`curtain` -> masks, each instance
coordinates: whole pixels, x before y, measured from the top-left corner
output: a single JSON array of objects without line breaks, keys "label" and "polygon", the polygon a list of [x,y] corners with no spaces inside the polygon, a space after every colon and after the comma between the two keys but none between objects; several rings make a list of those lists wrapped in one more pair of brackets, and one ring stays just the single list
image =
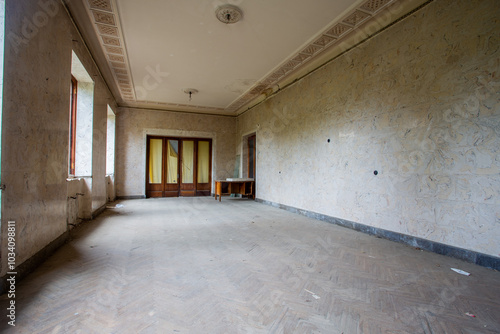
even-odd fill
[{"label": "curtain", "polygon": [[150,139],[149,165],[149,180],[150,184],[155,184],[162,183],[162,149],[163,139]]},{"label": "curtain", "polygon": [[197,182],[200,183],[208,183],[209,181],[209,142],[207,141],[199,141],[198,144],[198,177]]},{"label": "curtain", "polygon": [[177,182],[178,166],[178,141],[174,140],[168,140],[167,153],[167,183],[172,184],[176,184]]},{"label": "curtain", "polygon": [[193,173],[194,157],[194,141],[183,141],[182,144],[182,183],[193,183],[193,177],[194,171]]}]

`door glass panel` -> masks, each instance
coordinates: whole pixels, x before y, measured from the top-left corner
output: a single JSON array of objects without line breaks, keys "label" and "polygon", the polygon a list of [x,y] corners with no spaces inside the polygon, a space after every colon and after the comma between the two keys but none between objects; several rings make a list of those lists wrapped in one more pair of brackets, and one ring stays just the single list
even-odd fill
[{"label": "door glass panel", "polygon": [[207,141],[199,141],[198,144],[198,161],[197,182],[200,183],[208,183],[209,181],[209,142]]},{"label": "door glass panel", "polygon": [[178,183],[178,140],[168,140],[167,149],[167,184],[174,184]]},{"label": "door glass panel", "polygon": [[149,170],[149,179],[151,184],[157,184],[162,183],[162,153],[163,139],[150,139]]},{"label": "door glass panel", "polygon": [[182,144],[182,183],[193,183],[194,169],[193,171],[194,161],[194,141],[183,141]]}]

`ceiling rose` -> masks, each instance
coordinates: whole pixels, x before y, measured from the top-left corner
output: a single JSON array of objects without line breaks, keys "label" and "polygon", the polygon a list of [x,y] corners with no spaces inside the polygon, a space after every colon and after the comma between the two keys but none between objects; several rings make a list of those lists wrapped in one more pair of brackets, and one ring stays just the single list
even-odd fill
[{"label": "ceiling rose", "polygon": [[242,17],[242,11],[237,7],[233,5],[227,4],[228,5],[223,5],[217,8],[216,11],[216,16],[218,20],[224,23],[229,24],[238,22]]}]

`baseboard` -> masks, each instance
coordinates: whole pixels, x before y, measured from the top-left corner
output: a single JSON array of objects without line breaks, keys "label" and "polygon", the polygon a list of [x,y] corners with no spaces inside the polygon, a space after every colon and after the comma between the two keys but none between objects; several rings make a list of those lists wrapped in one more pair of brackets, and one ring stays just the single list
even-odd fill
[{"label": "baseboard", "polygon": [[92,219],[94,219],[102,213],[106,209],[106,205],[108,204],[105,204],[103,205],[92,213]]},{"label": "baseboard", "polygon": [[425,239],[400,233],[374,227],[339,218],[313,212],[257,198],[255,201],[268,205],[311,218],[341,226],[396,242],[406,244],[410,246],[433,252],[439,254],[455,258],[496,270],[500,270],[500,258],[486,254],[464,249],[457,247]]},{"label": "baseboard", "polygon": [[139,199],[144,199],[147,197],[144,195],[133,195],[131,196],[117,196],[116,199],[118,200],[122,200]]},{"label": "baseboard", "polygon": [[[30,273],[33,271],[47,259],[59,248],[66,243],[69,239],[69,232],[67,231],[61,235],[35,254],[21,264],[15,268],[14,272],[16,272],[16,282],[20,281]],[[7,290],[7,279],[12,275],[6,275],[0,278],[0,294],[4,294]]]}]

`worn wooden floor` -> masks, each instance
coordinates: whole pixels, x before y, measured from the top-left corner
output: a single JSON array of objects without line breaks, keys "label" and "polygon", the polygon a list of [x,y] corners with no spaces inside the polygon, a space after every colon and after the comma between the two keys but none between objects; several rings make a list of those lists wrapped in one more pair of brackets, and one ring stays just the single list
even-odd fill
[{"label": "worn wooden floor", "polygon": [[[123,208],[107,210],[98,219],[72,231],[74,239],[17,286],[17,316],[15,328],[6,327],[5,333],[347,333],[500,333],[500,273],[450,258],[426,252],[250,201],[226,198],[220,203],[210,198],[183,198],[122,201]],[[451,271],[451,266],[471,272],[472,276],[464,276]],[[4,306],[8,296],[3,295],[0,300]]]}]

